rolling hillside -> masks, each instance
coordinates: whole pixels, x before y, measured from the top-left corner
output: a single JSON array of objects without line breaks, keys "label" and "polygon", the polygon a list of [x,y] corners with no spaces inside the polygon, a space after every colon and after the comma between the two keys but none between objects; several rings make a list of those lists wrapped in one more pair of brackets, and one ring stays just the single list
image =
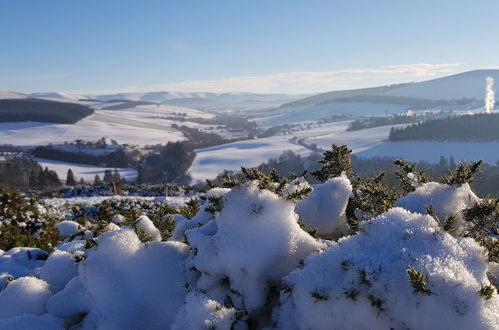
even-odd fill
[{"label": "rolling hillside", "polygon": [[57,102],[35,99],[0,99],[0,122],[22,122],[31,121],[66,124],[73,124],[95,112],[90,108],[83,105],[72,103]]}]

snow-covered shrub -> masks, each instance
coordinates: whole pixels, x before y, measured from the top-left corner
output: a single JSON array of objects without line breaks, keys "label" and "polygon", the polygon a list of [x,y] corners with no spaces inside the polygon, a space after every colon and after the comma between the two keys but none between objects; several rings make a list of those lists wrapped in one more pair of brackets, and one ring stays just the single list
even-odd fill
[{"label": "snow-covered shrub", "polygon": [[30,330],[36,329],[37,330],[60,330],[64,329],[62,322],[57,318],[51,315],[46,314],[42,315],[23,314],[23,315],[10,318],[6,319],[0,319],[0,329]]},{"label": "snow-covered shrub", "polygon": [[352,187],[349,180],[344,176],[331,179],[320,185],[315,186],[312,194],[301,201],[297,203],[296,210],[301,220],[305,222],[310,227],[318,229],[321,236],[327,237],[344,234],[348,228],[345,211],[352,191]]},{"label": "snow-covered shrub", "polygon": [[0,292],[0,319],[5,319],[26,314],[41,315],[46,312],[46,300],[53,294],[49,289],[49,285],[44,281],[34,277],[28,276],[19,278],[9,283],[5,289]]},{"label": "snow-covered shrub", "polygon": [[201,293],[195,292],[191,292],[186,297],[186,301],[180,308],[178,312],[174,323],[171,328],[173,330],[183,330],[187,329],[192,330],[219,329],[230,329],[237,320],[236,317],[236,310],[233,308],[229,308],[225,307],[216,301]]},{"label": "snow-covered shrub", "polygon": [[460,185],[448,185],[435,182],[429,182],[423,184],[415,189],[415,191],[399,199],[395,204],[413,212],[417,212],[423,214],[428,213],[429,208],[434,208],[434,212],[437,218],[442,221],[452,214],[458,215],[454,227],[457,232],[461,232],[466,228],[466,224],[458,212],[475,205],[480,199],[475,195],[467,183]]},{"label": "snow-covered shrub", "polygon": [[53,291],[57,291],[63,289],[70,280],[78,274],[77,268],[77,264],[75,261],[75,257],[70,253],[65,251],[55,250],[49,257],[43,265],[40,270],[40,278],[46,281],[50,286]]},{"label": "snow-covered shrub", "polygon": [[55,227],[55,218],[48,206],[38,199],[33,197],[27,197],[22,195],[18,192],[4,189],[0,187],[0,249],[8,250],[14,247],[23,246],[36,246],[47,250],[59,239]]},{"label": "snow-covered shrub", "polygon": [[14,278],[16,278],[31,275],[38,275],[40,270],[48,256],[48,253],[37,248],[30,248],[16,247],[0,254],[0,273],[8,274]]},{"label": "snow-covered shrub", "polygon": [[182,215],[178,214],[171,215],[176,225],[170,240],[185,242],[186,241],[185,234],[186,230],[202,226],[214,218],[214,214],[220,210],[222,206],[221,204],[224,195],[232,190],[228,188],[220,188],[216,187],[209,190],[202,198],[207,201],[200,208],[196,214],[190,219]]},{"label": "snow-covered shrub", "polygon": [[138,221],[140,228],[145,234],[149,236],[151,241],[161,241],[161,233],[154,225],[154,224],[147,216],[143,215],[144,216],[139,217]]},{"label": "snow-covered shrub", "polygon": [[56,226],[60,236],[64,238],[69,238],[78,234],[81,230],[79,225],[77,222],[68,220],[63,220],[65,221],[58,222]]},{"label": "snow-covered shrub", "polygon": [[184,264],[187,256],[188,248],[185,244],[177,242],[154,242],[144,245],[130,228],[105,233],[100,236],[96,247],[87,250],[86,259],[80,262],[78,276],[71,280],[65,288],[49,299],[48,306],[49,312],[61,318],[69,319],[86,313],[82,321],[82,329],[167,329],[173,322],[178,308],[183,304],[186,292],[184,285],[186,281]]},{"label": "snow-covered shrub", "polygon": [[280,328],[285,329],[485,329],[496,329],[499,324],[499,295],[494,292],[489,300],[480,294],[482,287],[489,285],[484,250],[471,239],[453,237],[441,229],[439,225],[431,216],[412,213],[400,208],[396,208],[365,224],[361,233],[341,239],[337,245],[307,259],[303,268],[294,271],[285,278],[285,289],[281,294],[282,305],[275,314]]},{"label": "snow-covered shrub", "polygon": [[198,287],[214,294],[223,301],[224,297],[219,289],[225,281],[230,288],[231,300],[236,301],[240,295],[244,301],[244,306],[237,306],[251,312],[264,306],[270,286],[280,284],[281,277],[300,265],[301,260],[310,254],[323,248],[324,244],[318,242],[299,227],[297,215],[294,211],[294,203],[281,199],[271,191],[259,189],[259,181],[253,181],[234,188],[223,196],[223,208],[206,225],[186,231],[187,240],[197,253],[192,259],[191,264],[201,273],[201,277],[197,283]]}]

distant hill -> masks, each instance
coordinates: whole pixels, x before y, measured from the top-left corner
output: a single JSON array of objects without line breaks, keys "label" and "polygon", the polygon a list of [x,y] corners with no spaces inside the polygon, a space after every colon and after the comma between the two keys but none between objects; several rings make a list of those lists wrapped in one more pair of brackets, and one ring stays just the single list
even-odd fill
[{"label": "distant hill", "polygon": [[485,92],[485,78],[492,77],[499,85],[499,70],[475,70],[426,81],[415,83],[410,83],[351,90],[335,91],[323,93],[281,105],[281,108],[309,106],[320,105],[334,103],[346,103],[361,102],[370,103],[403,104],[410,106],[422,104],[430,107],[453,104],[464,104],[483,99]]},{"label": "distant hill", "polygon": [[57,123],[73,124],[85,117],[90,115],[95,112],[90,108],[86,106],[74,103],[67,103],[43,100],[35,99],[0,99],[0,122],[16,122],[31,121]]},{"label": "distant hill", "polygon": [[395,90],[413,84],[409,83],[407,84],[400,84],[360,89],[348,90],[333,91],[319,94],[301,99],[296,101],[283,104],[280,108],[291,107],[297,107],[317,105],[332,103],[337,101],[337,99],[364,96],[380,95],[386,92]]},{"label": "distant hill", "polygon": [[0,90],[0,100],[5,99],[24,99],[29,98],[29,95],[17,92],[10,91],[6,90]]}]

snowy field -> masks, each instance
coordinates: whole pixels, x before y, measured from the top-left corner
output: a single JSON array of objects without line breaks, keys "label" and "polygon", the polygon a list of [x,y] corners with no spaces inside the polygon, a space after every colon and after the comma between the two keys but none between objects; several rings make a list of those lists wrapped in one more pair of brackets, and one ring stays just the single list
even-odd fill
[{"label": "snowy field", "polygon": [[458,142],[424,142],[408,141],[406,142],[384,142],[376,144],[371,148],[357,153],[358,156],[366,158],[381,157],[403,158],[410,161],[418,161],[423,160],[432,163],[437,163],[442,155],[448,159],[452,156],[457,161],[465,160],[470,161],[482,160],[489,164],[495,164],[499,159],[499,142],[478,143]]},{"label": "snowy field", "polygon": [[309,155],[313,150],[309,147],[314,143],[324,149],[329,149],[333,143],[340,144],[346,144],[356,152],[362,152],[382,143],[387,140],[391,125],[358,131],[349,132],[345,131],[351,121],[342,121],[326,124],[307,130],[296,132],[290,135],[282,135],[259,139],[240,141],[223,145],[196,150],[197,156],[190,170],[193,181],[202,181],[215,177],[225,169],[230,170],[238,170],[242,166],[257,166],[271,158],[278,158],[284,150],[290,150],[303,156]]},{"label": "snowy field", "polygon": [[139,145],[166,143],[170,141],[180,141],[185,139],[182,133],[172,128],[171,125],[178,122],[161,118],[172,116],[176,113],[185,113],[188,118],[210,118],[212,115],[191,109],[167,106],[152,106],[144,106],[122,110],[96,110],[94,114],[83,119],[73,125],[69,124],[58,124],[35,122],[0,123],[0,142],[23,146],[54,144],[73,141],[77,139],[90,140],[96,140],[105,137],[116,140],[121,144],[125,143]]},{"label": "snowy field", "polygon": [[[32,159],[38,162],[43,168],[47,167],[51,170],[55,171],[61,180],[65,180],[68,170],[71,169],[75,176],[76,180],[80,180],[82,178],[88,182],[94,182],[95,175],[99,175],[102,180],[106,169],[110,169],[114,172],[114,168],[96,166],[92,165],[65,162],[53,160],[49,160],[36,157]],[[130,181],[136,180],[137,175],[137,170],[132,168],[117,168],[120,175]]]},{"label": "snowy field", "polygon": [[103,201],[113,199],[113,200],[128,199],[137,199],[158,202],[164,202],[175,207],[184,205],[193,196],[167,196],[155,197],[133,196],[124,196],[116,195],[114,196],[106,196],[84,197],[60,198],[55,198],[43,199],[46,203],[55,207],[59,207],[68,204],[83,204],[88,206],[102,203]]},{"label": "snowy field", "polygon": [[481,159],[490,164],[495,164],[499,159],[499,142],[476,143],[466,142],[391,142],[387,141],[391,127],[401,127],[406,125],[385,126],[356,131],[345,131],[351,121],[342,121],[322,125],[308,130],[295,132],[290,135],[282,135],[259,139],[240,141],[223,145],[196,150],[197,156],[190,170],[194,182],[213,178],[225,170],[237,170],[242,166],[254,167],[266,162],[271,158],[278,158],[284,150],[290,150],[303,156],[309,155],[312,151],[310,147],[314,144],[324,150],[330,149],[332,144],[346,144],[357,156],[365,158],[385,157],[392,158],[402,158],[412,161],[426,161],[432,163],[437,163],[442,155],[448,159],[452,156],[457,161],[465,160],[469,161]]}]

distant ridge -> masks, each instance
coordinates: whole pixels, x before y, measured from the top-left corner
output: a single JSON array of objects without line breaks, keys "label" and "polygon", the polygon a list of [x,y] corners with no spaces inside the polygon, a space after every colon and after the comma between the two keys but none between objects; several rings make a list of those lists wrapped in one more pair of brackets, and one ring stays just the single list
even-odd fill
[{"label": "distant ridge", "polygon": [[452,75],[421,82],[400,84],[368,88],[327,92],[319,94],[281,105],[282,108],[319,105],[332,103],[353,102],[365,102],[368,96],[385,97],[388,102],[392,98],[406,98],[414,100],[419,99],[436,101],[466,99],[480,100],[484,98],[485,84],[485,79],[490,76],[499,84],[499,70],[491,69],[489,70],[475,70]]}]

